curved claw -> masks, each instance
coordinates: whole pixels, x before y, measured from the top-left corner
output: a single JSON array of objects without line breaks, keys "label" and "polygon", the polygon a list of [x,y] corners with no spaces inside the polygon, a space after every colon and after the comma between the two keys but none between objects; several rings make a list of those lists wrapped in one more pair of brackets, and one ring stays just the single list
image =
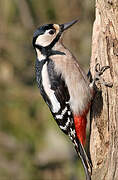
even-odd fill
[{"label": "curved claw", "polygon": [[111,83],[106,83],[102,77],[101,76],[106,70],[110,68],[110,66],[105,66],[101,67],[101,66],[98,62],[95,66],[95,70],[96,74],[95,75],[94,82],[98,81],[99,80],[101,84],[102,84],[108,87],[112,87],[114,85]]},{"label": "curved claw", "polygon": [[110,66],[103,66],[100,71],[103,73],[104,71],[110,68]]},{"label": "curved claw", "polygon": [[95,66],[95,71],[101,75],[102,75],[104,71],[110,68],[110,66],[103,66],[102,68],[98,62]]},{"label": "curved claw", "polygon": [[95,70],[96,72],[100,72],[100,64],[98,62],[95,66]]}]

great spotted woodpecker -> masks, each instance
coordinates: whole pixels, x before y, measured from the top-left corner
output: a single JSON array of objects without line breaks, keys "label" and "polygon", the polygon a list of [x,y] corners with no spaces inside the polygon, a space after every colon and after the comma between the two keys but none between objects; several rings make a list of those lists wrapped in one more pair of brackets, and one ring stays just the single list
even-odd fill
[{"label": "great spotted woodpecker", "polygon": [[[81,159],[86,175],[86,179],[89,180],[91,179],[91,171],[92,167],[91,163],[88,158],[84,149],[84,147],[86,136],[86,125],[87,121],[86,117],[88,113],[93,95],[93,85],[95,80],[99,79],[99,76],[90,83],[84,71],[80,67],[79,63],[69,50],[63,45],[62,40],[62,36],[63,32],[77,22],[79,20],[74,20],[64,24],[47,24],[42,26],[37,29],[33,36],[33,45],[36,52],[37,57],[36,62],[36,78],[38,85],[41,94],[48,106],[53,116],[61,130],[67,135],[68,135],[73,143],[78,155]],[[101,75],[104,70],[108,68],[108,66],[106,66],[97,74]]]}]

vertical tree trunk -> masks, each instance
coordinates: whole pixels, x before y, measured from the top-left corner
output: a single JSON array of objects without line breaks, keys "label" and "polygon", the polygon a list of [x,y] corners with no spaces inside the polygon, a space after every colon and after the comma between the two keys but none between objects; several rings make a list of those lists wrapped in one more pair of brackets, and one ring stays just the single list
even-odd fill
[{"label": "vertical tree trunk", "polygon": [[108,65],[111,67],[104,73],[104,78],[106,82],[112,82],[114,87],[110,88],[97,84],[97,88],[99,89],[96,94],[93,103],[91,113],[91,121],[92,119],[91,127],[90,148],[90,152],[93,165],[93,171],[92,180],[118,180],[118,0],[96,0],[96,19],[94,24],[93,31],[92,51],[91,64],[90,63],[92,75],[93,77],[95,72],[94,68],[96,63],[100,63],[101,66]]}]

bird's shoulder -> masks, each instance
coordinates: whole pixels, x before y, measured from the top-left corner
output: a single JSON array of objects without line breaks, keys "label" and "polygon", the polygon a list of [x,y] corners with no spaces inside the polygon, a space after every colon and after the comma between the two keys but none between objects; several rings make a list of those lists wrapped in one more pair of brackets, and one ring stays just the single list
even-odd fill
[{"label": "bird's shoulder", "polygon": [[47,69],[49,77],[50,85],[50,87],[54,92],[57,99],[60,103],[62,106],[66,103],[64,102],[68,102],[70,98],[69,92],[66,84],[62,74],[61,73],[57,73],[55,70],[55,69],[54,65],[55,66],[54,62],[50,59],[50,60],[47,65]]}]

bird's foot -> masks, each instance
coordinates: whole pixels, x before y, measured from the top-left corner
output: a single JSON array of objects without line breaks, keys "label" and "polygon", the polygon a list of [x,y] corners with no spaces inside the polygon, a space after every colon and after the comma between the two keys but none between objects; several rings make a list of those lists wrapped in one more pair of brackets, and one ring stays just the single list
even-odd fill
[{"label": "bird's foot", "polygon": [[110,68],[110,66],[103,66],[102,68],[98,62],[95,67],[95,76],[93,82],[94,80],[94,84],[97,80],[98,81],[105,86],[110,87],[114,86],[112,85],[114,84],[105,82],[105,79],[104,81],[103,77],[100,76],[103,75],[103,74],[106,70]]}]

